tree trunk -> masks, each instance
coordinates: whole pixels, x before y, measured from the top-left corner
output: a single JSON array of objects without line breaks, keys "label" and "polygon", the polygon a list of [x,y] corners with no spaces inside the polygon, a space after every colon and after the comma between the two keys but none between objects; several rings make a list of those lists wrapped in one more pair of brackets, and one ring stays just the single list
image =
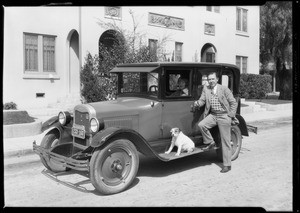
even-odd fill
[{"label": "tree trunk", "polygon": [[282,100],[291,100],[292,98],[292,78],[291,71],[286,69],[286,67],[284,61],[279,57],[277,57],[276,62],[276,75],[277,81],[276,83],[278,87],[279,93],[280,91],[279,99]]},{"label": "tree trunk", "polygon": [[279,89],[280,94],[279,99],[282,100],[292,100],[292,71],[286,69],[285,64],[283,64],[282,69],[278,72],[278,76],[280,80]]},{"label": "tree trunk", "polygon": [[273,77],[273,91],[275,94],[276,90],[276,73],[277,73],[275,69]]}]

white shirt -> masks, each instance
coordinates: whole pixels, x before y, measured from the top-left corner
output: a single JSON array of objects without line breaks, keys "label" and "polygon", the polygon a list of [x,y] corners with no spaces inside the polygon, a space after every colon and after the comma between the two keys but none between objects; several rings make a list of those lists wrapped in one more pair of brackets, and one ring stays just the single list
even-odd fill
[{"label": "white shirt", "polygon": [[212,91],[213,91],[213,94],[216,94],[217,92],[217,84],[216,84]]}]

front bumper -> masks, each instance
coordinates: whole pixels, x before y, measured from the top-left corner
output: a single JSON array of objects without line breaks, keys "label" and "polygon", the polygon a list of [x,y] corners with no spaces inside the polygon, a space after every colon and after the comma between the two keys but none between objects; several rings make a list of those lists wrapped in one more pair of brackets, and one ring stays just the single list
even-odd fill
[{"label": "front bumper", "polygon": [[89,171],[89,162],[90,156],[87,154],[77,153],[74,155],[72,155],[73,145],[72,143],[67,143],[58,145],[50,149],[46,149],[42,147],[37,145],[35,141],[33,143],[33,151],[46,161],[48,165],[52,163],[58,164],[64,167],[69,168],[80,171]]}]

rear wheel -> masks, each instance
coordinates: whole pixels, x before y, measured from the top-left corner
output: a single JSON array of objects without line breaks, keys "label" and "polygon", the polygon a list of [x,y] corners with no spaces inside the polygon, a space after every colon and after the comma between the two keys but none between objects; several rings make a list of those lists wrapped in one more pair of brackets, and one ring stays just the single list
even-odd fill
[{"label": "rear wheel", "polygon": [[[46,134],[42,140],[40,146],[48,150],[50,150],[57,145],[58,145],[59,141],[59,134],[55,132],[51,132],[51,133]],[[48,162],[44,157],[40,156],[40,158],[44,166],[49,170],[54,171],[52,172],[57,172],[66,171],[67,169],[68,168],[64,167],[61,165],[54,162],[50,159]]]},{"label": "rear wheel", "polygon": [[133,143],[128,140],[124,139],[118,139],[110,143],[103,148],[98,150],[93,153],[90,164],[90,178],[93,185],[97,190],[103,194],[114,194],[122,191],[129,187],[135,178],[138,170],[139,164],[139,160],[138,153]]},{"label": "rear wheel", "polygon": [[[240,152],[242,144],[242,137],[241,132],[238,126],[232,126],[231,129],[231,141],[232,155],[231,160],[233,161],[238,158],[238,156]],[[218,135],[216,138],[217,144],[219,148],[217,149],[216,150],[218,158],[218,159],[222,161],[222,145],[220,137],[220,136],[219,132]]]}]

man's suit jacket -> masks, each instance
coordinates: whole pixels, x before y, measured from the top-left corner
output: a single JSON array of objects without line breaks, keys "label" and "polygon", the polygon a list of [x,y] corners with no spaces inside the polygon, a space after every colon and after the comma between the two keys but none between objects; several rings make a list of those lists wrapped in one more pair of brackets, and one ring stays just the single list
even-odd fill
[{"label": "man's suit jacket", "polygon": [[[217,85],[217,91],[218,99],[221,104],[226,110],[228,114],[229,117],[234,118],[236,113],[237,107],[238,105],[230,89],[225,86],[218,84]],[[199,106],[201,107],[205,105],[204,116],[205,117],[209,114],[211,103],[210,105],[212,91],[213,90],[206,86],[205,86],[202,91],[202,93],[198,101],[197,101]]]}]

